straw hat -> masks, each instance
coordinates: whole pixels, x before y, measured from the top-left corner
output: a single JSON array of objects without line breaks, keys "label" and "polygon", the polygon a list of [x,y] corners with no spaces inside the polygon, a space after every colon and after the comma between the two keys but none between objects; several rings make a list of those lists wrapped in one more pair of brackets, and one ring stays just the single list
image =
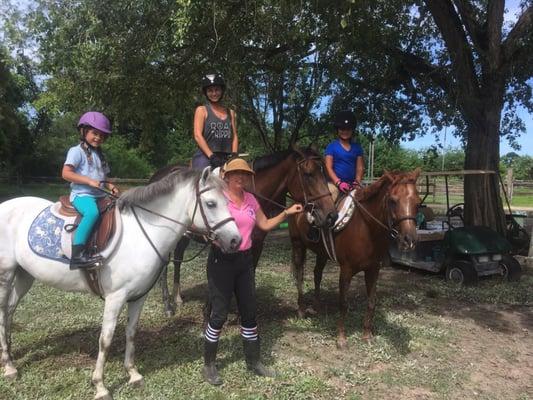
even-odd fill
[{"label": "straw hat", "polygon": [[235,171],[239,171],[246,172],[251,174],[255,174],[255,172],[249,167],[247,162],[244,160],[240,158],[234,158],[225,163],[225,164],[223,168],[224,174]]}]

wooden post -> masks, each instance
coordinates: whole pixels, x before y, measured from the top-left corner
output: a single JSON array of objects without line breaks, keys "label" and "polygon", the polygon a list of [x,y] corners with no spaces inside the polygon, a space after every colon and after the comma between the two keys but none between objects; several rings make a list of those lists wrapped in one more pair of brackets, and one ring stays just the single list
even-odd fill
[{"label": "wooden post", "polygon": [[513,170],[512,168],[508,168],[506,176],[506,188],[502,188],[505,190],[506,189],[507,194],[509,202],[510,203],[512,203],[513,191]]},{"label": "wooden post", "polygon": [[532,225],[530,236],[530,245],[528,254],[528,258],[526,262],[526,263],[529,268],[533,268],[533,239],[531,239],[533,236],[533,227]]}]

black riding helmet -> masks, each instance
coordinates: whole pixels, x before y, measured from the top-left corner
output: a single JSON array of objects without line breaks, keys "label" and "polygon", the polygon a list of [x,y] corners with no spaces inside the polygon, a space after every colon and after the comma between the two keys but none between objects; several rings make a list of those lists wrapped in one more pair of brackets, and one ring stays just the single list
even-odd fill
[{"label": "black riding helmet", "polygon": [[356,118],[353,112],[349,110],[344,110],[337,113],[334,119],[333,126],[337,129],[347,129],[354,130],[356,123]]},{"label": "black riding helmet", "polygon": [[206,95],[206,91],[209,86],[219,86],[221,87],[223,92],[225,91],[226,86],[225,81],[223,77],[220,73],[216,72],[212,73],[208,73],[202,77],[201,85],[204,95]]}]

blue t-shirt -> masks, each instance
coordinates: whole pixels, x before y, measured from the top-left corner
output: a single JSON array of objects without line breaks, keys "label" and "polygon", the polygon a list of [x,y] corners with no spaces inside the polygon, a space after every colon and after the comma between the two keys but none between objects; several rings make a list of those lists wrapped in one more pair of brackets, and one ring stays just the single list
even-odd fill
[{"label": "blue t-shirt", "polygon": [[[91,154],[92,158],[92,164],[90,164],[85,153],[80,144],[70,148],[65,161],[64,165],[70,165],[74,167],[74,172],[80,175],[86,176],[98,181],[106,180],[106,176],[110,172],[108,167],[104,168],[101,160],[98,154],[93,150]],[[86,196],[101,197],[105,195],[104,193],[88,185],[83,184],[71,183],[71,189],[70,200],[73,201],[76,196]]]},{"label": "blue t-shirt", "polygon": [[342,181],[351,183],[355,180],[356,174],[356,161],[358,156],[363,156],[363,148],[357,143],[351,142],[350,150],[345,150],[338,139],[329,144],[326,148],[325,152],[325,156],[332,156],[333,160],[333,169],[338,178]]}]

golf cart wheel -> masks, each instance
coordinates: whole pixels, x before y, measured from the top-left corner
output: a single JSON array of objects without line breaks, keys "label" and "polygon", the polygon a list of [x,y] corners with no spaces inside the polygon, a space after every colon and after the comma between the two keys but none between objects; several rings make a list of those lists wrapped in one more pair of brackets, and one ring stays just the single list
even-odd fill
[{"label": "golf cart wheel", "polygon": [[509,255],[504,255],[501,262],[500,261],[501,274],[503,278],[509,280],[507,281],[514,282],[519,281],[522,273],[522,269],[520,263],[513,257]]},{"label": "golf cart wheel", "polygon": [[453,283],[457,285],[471,285],[477,282],[478,275],[476,271],[470,262],[458,260],[460,261],[451,261],[446,267],[446,280]]}]

